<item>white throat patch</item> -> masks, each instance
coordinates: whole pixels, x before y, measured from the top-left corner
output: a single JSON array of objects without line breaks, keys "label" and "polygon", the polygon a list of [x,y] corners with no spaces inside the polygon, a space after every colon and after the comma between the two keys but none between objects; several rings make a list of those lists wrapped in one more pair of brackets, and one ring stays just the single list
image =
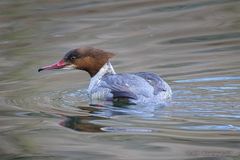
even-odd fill
[{"label": "white throat patch", "polygon": [[106,74],[116,74],[116,71],[115,73],[114,69],[109,61],[98,71],[98,72],[95,76],[91,78],[90,83],[88,89],[88,93],[92,93],[91,92],[94,86],[95,88],[101,80],[102,77]]}]

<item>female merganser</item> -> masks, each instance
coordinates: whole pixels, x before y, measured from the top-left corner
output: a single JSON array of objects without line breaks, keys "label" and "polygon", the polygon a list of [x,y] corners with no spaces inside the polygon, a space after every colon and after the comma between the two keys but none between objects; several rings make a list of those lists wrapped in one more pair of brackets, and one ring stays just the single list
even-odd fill
[{"label": "female merganser", "polygon": [[38,71],[68,68],[72,68],[86,71],[90,74],[91,78],[90,83],[88,89],[88,93],[91,100],[96,100],[113,101],[121,99],[126,99],[129,103],[140,104],[161,104],[165,100],[171,98],[172,92],[170,86],[161,78],[157,74],[145,72],[131,73],[116,73],[113,68],[109,60],[115,55],[113,53],[89,47],[80,48],[74,49],[66,53],[63,59],[56,63],[45,67],[40,68]]}]

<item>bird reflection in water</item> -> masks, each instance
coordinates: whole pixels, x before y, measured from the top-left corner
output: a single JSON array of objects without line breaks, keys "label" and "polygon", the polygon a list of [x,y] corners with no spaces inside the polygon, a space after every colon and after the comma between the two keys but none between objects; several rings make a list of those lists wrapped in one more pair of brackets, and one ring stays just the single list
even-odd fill
[{"label": "bird reflection in water", "polygon": [[115,102],[110,105],[102,104],[92,104],[89,106],[78,106],[79,109],[88,113],[90,113],[90,116],[85,116],[87,115],[81,116],[66,116],[66,118],[59,124],[61,125],[68,128],[78,131],[85,132],[103,132],[107,131],[102,128],[108,127],[110,126],[105,126],[102,122],[101,124],[97,123],[97,121],[101,120],[109,120],[114,116],[129,115],[140,116],[143,118],[147,118],[151,117],[151,118],[155,116],[154,113],[155,109],[163,109],[164,107],[165,106],[160,106],[160,108],[155,106],[150,107],[149,105],[147,108],[147,112],[144,107],[140,108],[140,106],[132,105],[126,105],[125,103],[121,102],[117,101],[119,102]]}]

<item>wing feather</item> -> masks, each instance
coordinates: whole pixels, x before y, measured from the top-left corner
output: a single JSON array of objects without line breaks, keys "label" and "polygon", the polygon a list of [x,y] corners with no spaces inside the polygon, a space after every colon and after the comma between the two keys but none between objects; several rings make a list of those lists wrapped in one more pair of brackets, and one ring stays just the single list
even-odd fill
[{"label": "wing feather", "polygon": [[109,74],[103,77],[102,80],[101,87],[107,88],[111,90],[111,94],[112,93],[114,98],[118,97],[122,97],[127,98],[136,99],[140,96],[148,97],[152,96],[149,93],[149,89],[153,91],[153,88],[147,83],[145,79],[134,74],[129,74],[125,73],[127,74],[115,74],[109,75]]}]

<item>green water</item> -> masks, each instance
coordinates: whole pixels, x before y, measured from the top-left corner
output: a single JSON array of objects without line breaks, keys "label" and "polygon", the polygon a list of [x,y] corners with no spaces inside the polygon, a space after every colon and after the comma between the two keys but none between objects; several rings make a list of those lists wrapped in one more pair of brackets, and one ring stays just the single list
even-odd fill
[{"label": "green water", "polygon": [[[0,160],[6,160],[21,159],[26,160],[65,159],[72,160],[109,160],[157,160],[161,159],[236,160],[240,158],[240,58],[240,2],[236,0],[200,0],[178,1],[134,0],[130,1],[96,0],[66,1],[62,0],[46,1],[33,0],[25,1],[1,0],[0,6]],[[86,92],[90,77],[83,71],[58,71],[37,73],[38,67],[55,62],[61,58],[68,50],[82,46],[90,46],[107,50],[117,53],[112,62],[117,72],[126,72],[149,71],[159,74],[172,86],[173,96],[171,103],[164,106],[132,106],[118,107],[107,104],[90,106]]]}]

